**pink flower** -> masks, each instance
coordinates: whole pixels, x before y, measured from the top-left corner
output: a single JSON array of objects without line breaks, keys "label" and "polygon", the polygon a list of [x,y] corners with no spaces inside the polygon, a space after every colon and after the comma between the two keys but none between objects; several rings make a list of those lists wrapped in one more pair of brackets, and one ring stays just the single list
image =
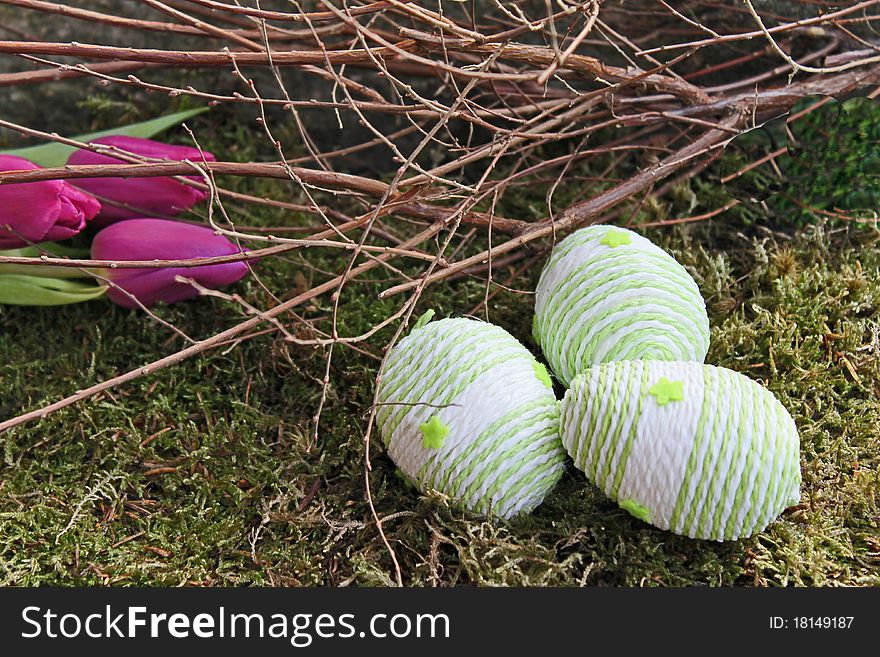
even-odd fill
[{"label": "pink flower", "polygon": [[[5,184],[0,180],[0,249],[18,248],[33,243],[63,240],[78,234],[101,208],[100,203],[92,196],[60,180]],[[0,171],[36,170],[41,167],[23,158],[9,155],[0,155]]]},{"label": "pink flower", "polygon": [[[174,216],[207,198],[207,192],[186,185],[170,177],[125,178],[117,177],[78,179],[76,185],[95,195],[136,209],[128,210],[106,202],[94,225],[102,227],[123,219],[128,219],[153,214]],[[90,143],[117,147],[121,150],[150,158],[177,161],[189,160],[195,162],[216,160],[211,153],[203,152],[191,147],[172,145],[146,139],[123,136],[111,136],[94,140]],[[123,160],[81,149],[72,153],[68,160],[69,165],[93,165],[126,163]],[[202,182],[201,177],[187,177],[197,182]]]},{"label": "pink flower", "polygon": [[[241,249],[226,238],[207,227],[162,219],[140,218],[116,223],[101,230],[94,239],[91,250],[92,258],[96,260],[177,260],[220,256],[241,253]],[[191,284],[174,281],[178,275],[195,280],[204,287],[215,289],[234,283],[245,276],[250,269],[244,260],[219,264],[191,267],[147,268],[142,269],[120,268],[105,270],[101,272],[118,287],[111,286],[107,293],[110,300],[126,308],[139,307],[129,294],[148,307],[161,301],[168,304],[198,296],[199,292]]]}]

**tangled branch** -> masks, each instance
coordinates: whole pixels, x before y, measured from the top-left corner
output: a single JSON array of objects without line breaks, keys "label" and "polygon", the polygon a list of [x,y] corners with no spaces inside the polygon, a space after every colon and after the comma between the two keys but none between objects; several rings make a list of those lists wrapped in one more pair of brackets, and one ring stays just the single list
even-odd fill
[{"label": "tangled branch", "polygon": [[[66,24],[106,25],[148,36],[157,46],[148,48],[37,39],[0,40],[0,56],[19,62],[18,69],[0,74],[0,86],[44,85],[73,78],[126,89],[131,93],[160,93],[221,106],[257,109],[257,124],[273,154],[267,161],[176,162],[150,161],[131,153],[113,153],[125,164],[58,167],[0,174],[0,185],[58,179],[170,176],[209,191],[214,202],[207,217],[191,216],[246,243],[263,245],[245,254],[202,259],[116,262],[43,256],[31,264],[87,268],[196,267],[249,258],[274,258],[295,249],[336,249],[346,255],[339,270],[314,287],[262,310],[255,301],[242,301],[249,317],[235,326],[48,405],[0,422],[1,433],[255,332],[263,325],[294,340],[295,308],[322,295],[331,295],[334,311],[318,344],[353,348],[376,333],[345,337],[337,331],[336,311],[345,301],[345,285],[379,266],[394,279],[381,295],[406,295],[392,318],[401,335],[424,289],[441,282],[485,272],[491,286],[494,272],[530,255],[530,249],[581,225],[614,219],[633,198],[663,191],[663,183],[700,173],[731,138],[813,95],[845,95],[880,84],[879,46],[861,28],[877,20],[880,0],[871,0],[818,13],[821,3],[613,1],[451,2],[329,0],[281,3],[272,8],[211,0],[142,2],[150,18],[119,15],[41,0],[0,0],[0,5],[45,15],[50,36]],[[238,226],[231,220],[250,205],[286,208],[311,223],[263,230]],[[495,212],[511,191],[526,185],[547,189],[547,207],[534,216],[501,216]],[[218,184],[243,177],[280,180],[278,197],[250,196]],[[4,131],[100,150],[0,116]],[[344,145],[328,145],[314,134],[313,112],[338,129]],[[352,169],[351,158],[359,152],[391,165],[368,175]],[[223,69],[229,74],[226,88],[211,87],[199,69]],[[553,194],[562,187],[579,189],[578,201],[557,209]],[[275,135],[282,119],[296,126],[296,143],[283,144]],[[730,79],[731,61],[749,66],[749,79]],[[640,165],[622,178],[612,177],[625,158]],[[725,208],[682,220],[710,220]],[[24,258],[0,257],[0,264],[28,264]],[[486,241],[469,252],[473,234]],[[794,10],[814,8],[809,19]]]}]

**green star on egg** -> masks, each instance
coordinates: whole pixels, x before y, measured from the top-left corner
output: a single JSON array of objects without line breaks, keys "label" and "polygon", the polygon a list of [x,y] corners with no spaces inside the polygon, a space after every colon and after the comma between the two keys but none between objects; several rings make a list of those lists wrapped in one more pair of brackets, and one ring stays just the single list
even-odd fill
[{"label": "green star on egg", "polygon": [[422,446],[427,449],[438,449],[442,447],[444,439],[449,434],[450,428],[442,423],[437,415],[433,415],[429,421],[420,425],[418,430],[423,434]]},{"label": "green star on egg", "polygon": [[682,401],[684,398],[683,385],[683,381],[672,381],[662,376],[659,381],[652,386],[648,391],[651,395],[655,396],[657,403],[662,406],[671,401]]},{"label": "green star on egg", "polygon": [[538,380],[545,385],[548,389],[552,389],[553,385],[547,368],[541,363],[537,361],[533,361],[533,369]]},{"label": "green star on egg", "polygon": [[603,237],[600,239],[600,243],[614,249],[619,246],[631,244],[631,237],[627,232],[611,230],[605,233]]},{"label": "green star on egg", "polygon": [[635,517],[647,523],[651,523],[651,514],[648,508],[639,504],[635,500],[629,499],[619,501],[619,506]]}]

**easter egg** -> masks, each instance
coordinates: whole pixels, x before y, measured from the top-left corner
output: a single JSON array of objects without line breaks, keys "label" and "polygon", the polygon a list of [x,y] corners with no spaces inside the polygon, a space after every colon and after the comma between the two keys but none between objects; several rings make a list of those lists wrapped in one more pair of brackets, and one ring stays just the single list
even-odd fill
[{"label": "easter egg", "polygon": [[420,324],[391,350],[382,373],[378,393],[377,423],[389,456],[409,480],[423,490],[432,489],[451,497],[475,512],[507,518],[537,507],[562,474],[565,455],[559,436],[559,407],[546,369],[509,332],[490,324],[461,317]]},{"label": "easter egg", "polygon": [[731,540],[761,531],[788,506],[798,503],[800,494],[799,439],[794,420],[772,393],[747,377],[727,369],[697,363],[650,361],[624,361],[597,365],[575,378],[561,403],[562,442],[575,464],[601,490],[631,514],[662,529],[700,539]]},{"label": "easter egg", "polygon": [[696,283],[684,268],[667,253],[647,239],[629,230],[610,226],[592,226],[574,232],[555,246],[537,284],[533,334],[555,374],[566,385],[579,373],[598,363],[638,359],[695,361],[703,362],[709,346],[709,324],[704,302]]}]

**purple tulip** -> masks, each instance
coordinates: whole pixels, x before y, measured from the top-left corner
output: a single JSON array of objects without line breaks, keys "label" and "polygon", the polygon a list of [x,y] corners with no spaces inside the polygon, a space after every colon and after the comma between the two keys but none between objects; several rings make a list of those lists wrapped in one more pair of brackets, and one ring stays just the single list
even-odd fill
[{"label": "purple tulip", "polygon": [[[0,185],[0,249],[18,248],[34,243],[67,239],[79,233],[98,212],[101,206],[96,199],[61,180],[45,181]],[[9,155],[0,155],[0,171],[15,171],[40,169],[41,167],[23,158]]]},{"label": "purple tulip", "polygon": [[[94,260],[174,260],[222,256],[243,252],[240,248],[208,227],[161,219],[141,218],[117,223],[103,229],[96,236],[90,249]],[[168,304],[198,296],[199,292],[191,284],[175,281],[175,277],[180,275],[194,280],[204,287],[216,289],[236,282],[248,273],[249,268],[245,260],[194,267],[146,268],[142,269],[120,268],[105,270],[101,273],[114,283],[106,294],[112,302],[127,308],[135,308],[139,306],[128,294],[132,295],[143,305],[149,307],[161,301]]]},{"label": "purple tulip", "polygon": [[[76,185],[97,196],[136,208],[131,210],[105,203],[95,225],[102,227],[123,219],[141,217],[151,214],[174,216],[207,198],[207,192],[185,185],[170,177],[127,178],[109,177],[78,179]],[[122,150],[149,158],[176,161],[190,160],[194,162],[215,161],[215,157],[210,153],[184,146],[171,145],[146,139],[123,136],[111,136],[94,140],[90,143],[117,147]],[[118,164],[126,161],[82,149],[73,152],[67,162],[71,165],[89,165]],[[201,178],[188,176],[191,180],[202,182]]]}]

